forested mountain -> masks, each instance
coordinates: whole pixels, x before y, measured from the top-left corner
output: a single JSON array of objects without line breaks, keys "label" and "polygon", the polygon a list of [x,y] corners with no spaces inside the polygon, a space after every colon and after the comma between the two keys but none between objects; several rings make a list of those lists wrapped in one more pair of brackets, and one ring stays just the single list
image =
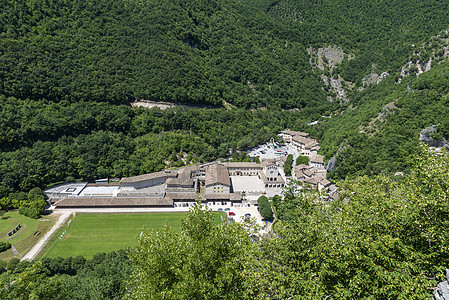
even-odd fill
[{"label": "forested mountain", "polygon": [[110,103],[125,103],[134,98],[220,105],[225,101],[240,107],[253,107],[312,108],[317,111],[330,108],[319,74],[310,67],[307,47],[319,48],[332,44],[355,56],[352,60],[345,59],[337,72],[351,82],[358,82],[371,71],[373,64],[381,71],[395,71],[411,53],[412,45],[446,28],[449,11],[444,1],[428,0],[424,5],[422,1],[353,1],[323,0],[319,1],[227,0],[192,1],[176,0],[135,1],[131,0],[81,1],[18,1],[3,0],[0,16],[0,93],[18,98],[45,99],[57,102],[62,100],[77,101],[106,101]]},{"label": "forested mountain", "polygon": [[[406,157],[413,152],[419,130],[430,125],[439,125],[439,135],[448,137],[447,124],[437,120],[445,112],[447,99],[444,95],[446,63],[417,78],[410,75],[397,84],[401,68],[412,55],[420,44],[447,27],[447,5],[439,1],[384,1],[373,4],[368,1],[270,1],[266,0],[226,1],[117,1],[34,1],[20,2],[4,0],[0,14],[0,195],[68,179],[130,176],[194,162],[212,160],[226,155],[228,148],[242,150],[268,139],[284,128],[308,131],[320,140],[328,160],[338,152],[336,168],[331,175],[336,178],[407,170]],[[127,104],[135,98],[216,105],[231,103],[234,110],[173,108],[165,111],[133,109]],[[347,101],[336,101],[335,91],[324,83],[325,79],[340,82],[347,95]],[[365,85],[362,79],[372,72],[387,72],[391,73],[379,84]],[[334,63],[318,53],[327,47],[337,49],[342,61]],[[437,46],[432,39],[426,46],[426,54]],[[381,108],[390,103],[392,113],[383,113]],[[322,114],[331,115],[330,119],[320,118]],[[306,125],[318,119],[318,125]]]},{"label": "forested mountain", "polygon": [[420,75],[407,78],[400,84],[395,83],[392,77],[378,85],[370,87],[354,96],[349,107],[341,114],[336,114],[314,127],[315,133],[321,137],[323,149],[329,158],[336,154],[337,162],[336,169],[330,174],[336,178],[344,178],[348,176],[384,174],[407,170],[408,166],[407,157],[415,152],[421,130],[434,125],[437,126],[437,131],[433,134],[434,138],[441,140],[449,138],[449,123],[446,117],[449,113],[448,82],[449,61],[434,66],[431,70]]},{"label": "forested mountain", "polygon": [[39,101],[0,98],[2,109],[0,113],[1,142],[0,162],[0,197],[16,189],[26,191],[35,186],[43,186],[53,182],[83,178],[87,180],[108,177],[122,177],[147,173],[170,167],[180,167],[186,163],[207,162],[227,155],[229,149],[245,149],[253,145],[264,142],[284,128],[297,126],[302,123],[299,113],[284,113],[280,111],[258,111],[214,109],[185,109],[181,107],[164,111],[157,109],[148,110],[90,102],[64,103],[46,103]]}]

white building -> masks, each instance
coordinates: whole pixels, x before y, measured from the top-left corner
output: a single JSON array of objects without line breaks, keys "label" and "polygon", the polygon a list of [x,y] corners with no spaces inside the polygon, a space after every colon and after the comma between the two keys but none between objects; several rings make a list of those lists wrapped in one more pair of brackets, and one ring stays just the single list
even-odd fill
[{"label": "white building", "polygon": [[230,176],[257,176],[262,169],[263,169],[262,165],[254,162],[225,162],[224,165],[227,169],[229,173]]}]

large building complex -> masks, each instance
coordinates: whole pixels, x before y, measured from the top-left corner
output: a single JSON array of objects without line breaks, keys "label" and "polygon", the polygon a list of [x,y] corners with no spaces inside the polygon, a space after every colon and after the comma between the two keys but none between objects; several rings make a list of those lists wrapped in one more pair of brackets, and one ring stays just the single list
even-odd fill
[{"label": "large building complex", "polygon": [[[297,155],[307,156],[309,160],[309,165],[300,165],[293,168],[292,178],[299,181],[304,186],[308,186],[321,191],[327,191],[331,198],[336,187],[327,180],[323,156],[317,153],[320,148],[318,143],[315,139],[311,139],[307,133],[287,130],[280,133],[287,145],[277,147],[274,143],[266,146],[272,151],[272,157],[263,157],[262,163],[248,162],[214,162],[190,166],[119,179],[114,182],[106,180],[99,180],[94,183],[68,183],[56,186],[45,191],[52,205],[59,208],[117,207],[185,207],[193,205],[200,201],[207,205],[224,205],[242,202],[246,195],[278,194],[287,182],[282,170],[287,150]],[[257,153],[266,153],[261,148]]]},{"label": "large building complex", "polygon": [[[275,160],[267,160],[262,164],[251,162],[217,162],[185,167],[173,170],[168,170],[131,177],[123,178],[118,182],[114,183],[99,181],[95,183],[69,183],[54,187],[46,191],[52,205],[59,208],[106,207],[165,207],[190,206],[200,200],[207,205],[238,203],[242,201],[244,194],[258,193],[263,194],[266,188],[282,188],[285,184],[285,180],[278,169],[280,165]],[[250,181],[256,183],[251,185],[237,184],[238,179],[250,176]]]}]

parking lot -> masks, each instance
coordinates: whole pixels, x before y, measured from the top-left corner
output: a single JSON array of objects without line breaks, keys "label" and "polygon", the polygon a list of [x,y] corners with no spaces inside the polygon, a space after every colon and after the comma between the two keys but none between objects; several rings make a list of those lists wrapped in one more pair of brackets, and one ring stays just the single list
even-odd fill
[{"label": "parking lot", "polygon": [[[262,226],[258,234],[263,234],[268,232],[271,224],[262,220],[262,217],[258,210],[256,205],[251,204],[249,207],[247,203],[243,204],[235,204],[234,206],[220,207],[222,210],[226,212],[227,216],[236,222],[240,223],[245,222],[245,215],[250,213],[250,218],[255,220],[258,226]],[[218,208],[213,208],[213,210],[218,210]]]},{"label": "parking lot", "polygon": [[277,143],[271,144],[273,143],[266,143],[255,147],[247,151],[250,157],[258,157],[262,160],[267,159],[274,159],[274,158],[287,156],[288,154],[292,154],[295,160],[299,156],[299,152],[294,148],[290,146]]}]

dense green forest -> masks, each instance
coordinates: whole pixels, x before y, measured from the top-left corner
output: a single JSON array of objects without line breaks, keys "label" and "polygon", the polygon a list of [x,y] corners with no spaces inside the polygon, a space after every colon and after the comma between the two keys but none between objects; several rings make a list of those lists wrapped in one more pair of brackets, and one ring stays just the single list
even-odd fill
[{"label": "dense green forest", "polygon": [[[209,109],[190,109],[179,107],[162,111],[158,109],[134,109],[125,105],[110,105],[106,103],[62,101],[58,103],[50,101],[19,100],[11,97],[0,96],[0,161],[0,197],[16,190],[28,191],[35,186],[44,187],[48,184],[65,180],[128,176],[157,171],[167,167],[177,167],[190,163],[208,161],[227,156],[228,148],[243,150],[256,144],[264,142],[281,130],[288,128],[307,131],[320,140],[323,153],[329,159],[338,152],[336,168],[330,175],[336,178],[368,174],[389,173],[408,170],[407,156],[415,152],[420,129],[438,124],[438,137],[449,137],[449,122],[440,116],[448,115],[447,78],[449,63],[441,63],[428,72],[400,84],[395,84],[392,78],[357,94],[351,102],[352,108],[346,105],[343,113],[334,113],[330,119],[320,118],[319,114],[277,110]],[[310,126],[305,125],[313,119],[321,119],[318,124]],[[407,85],[412,88],[408,92]]]},{"label": "dense green forest", "polygon": [[323,150],[329,158],[337,153],[337,166],[331,175],[336,178],[344,178],[348,176],[385,174],[408,170],[407,156],[416,152],[416,146],[419,140],[419,134],[422,129],[436,124],[438,129],[434,137],[440,140],[444,138],[449,139],[449,122],[447,118],[443,117],[449,114],[448,82],[449,62],[443,62],[417,78],[409,78],[400,84],[395,84],[393,78],[389,78],[377,86],[370,87],[354,96],[351,102],[352,108],[347,108],[343,114],[334,114],[332,118],[314,126],[313,132],[318,135],[322,142]]},{"label": "dense green forest", "polygon": [[313,108],[316,112],[329,107],[319,74],[310,65],[306,48],[310,46],[316,48],[331,44],[342,47],[345,52],[354,54],[356,59],[344,61],[338,71],[349,81],[358,82],[371,70],[373,63],[380,71],[396,71],[411,53],[412,46],[446,28],[449,11],[444,1],[429,0],[424,3],[416,0],[400,1],[356,1],[322,0],[318,1],[266,0],[152,1],[117,0],[99,1],[21,1],[3,0],[0,16],[0,94],[23,99],[46,99],[52,101],[94,101],[114,103],[126,103],[134,98],[219,105],[225,101],[239,107]]},{"label": "dense green forest", "polygon": [[[408,170],[407,156],[415,151],[419,129],[437,124],[440,138],[449,136],[448,122],[439,118],[447,109],[445,62],[417,78],[405,78],[401,84],[395,83],[400,68],[412,53],[412,44],[426,41],[445,27],[446,10],[439,1],[430,1],[423,7],[416,1],[379,3],[328,1],[252,1],[108,1],[98,2],[36,1],[20,2],[4,1],[0,21],[0,191],[0,197],[17,190],[27,191],[34,187],[66,180],[129,176],[226,156],[228,148],[243,150],[268,139],[284,128],[307,131],[319,139],[327,159],[337,154],[337,164],[330,177],[341,178],[365,174],[387,173]],[[322,47],[335,44],[356,57],[351,60],[345,59],[334,71],[357,85],[348,91],[349,103],[329,102],[320,75],[322,71],[311,67],[306,47]],[[234,109],[190,109],[179,107],[165,111],[132,109],[127,104],[136,98],[216,105],[233,104]],[[362,77],[373,70],[392,72],[381,84],[366,87],[362,92],[356,91]],[[247,110],[250,106],[269,109]],[[383,109],[387,103],[392,103],[392,109]],[[322,114],[331,115],[330,119],[319,118]],[[319,119],[318,125],[305,125]],[[281,108],[300,108],[291,111]]]},{"label": "dense green forest", "polygon": [[0,102],[1,151],[0,156],[0,190],[3,196],[14,190],[22,190],[26,191],[35,186],[42,186],[59,181],[79,179],[91,180],[97,178],[131,176],[156,171],[170,167],[179,167],[187,163],[204,162],[227,156],[229,148],[243,150],[255,144],[264,142],[284,128],[298,126],[303,123],[298,113],[285,113],[281,111],[258,111],[213,109],[190,109],[178,108],[162,111],[158,109],[136,109],[126,106],[112,106],[105,103],[82,102],[72,103],[58,103],[7,98],[3,97]]}]

